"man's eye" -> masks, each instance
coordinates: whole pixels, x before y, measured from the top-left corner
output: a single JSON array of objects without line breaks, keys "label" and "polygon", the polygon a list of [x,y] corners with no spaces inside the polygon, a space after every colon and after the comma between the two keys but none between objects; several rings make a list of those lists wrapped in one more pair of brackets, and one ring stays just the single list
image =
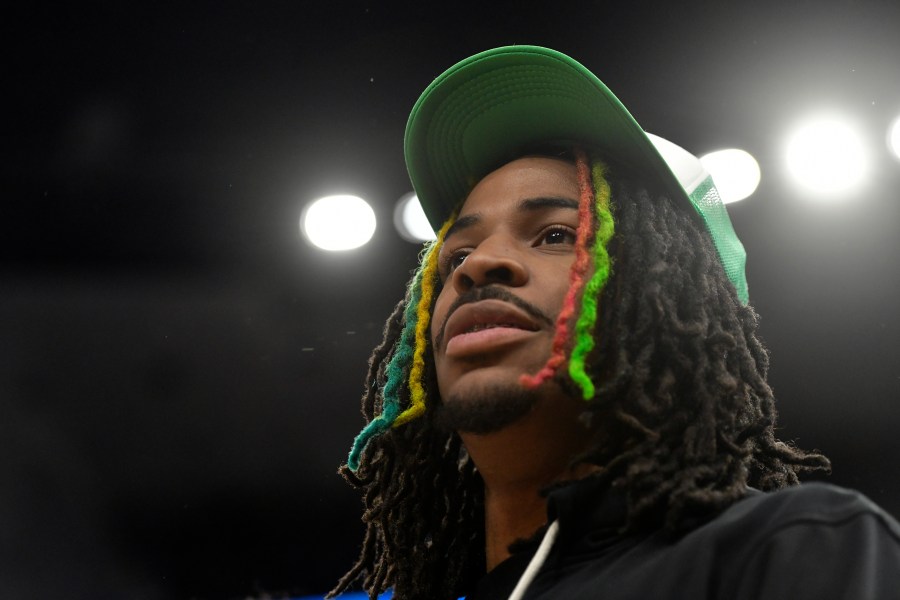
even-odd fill
[{"label": "man's eye", "polygon": [[549,229],[542,234],[538,245],[549,244],[547,245],[560,244],[574,244],[576,240],[575,231],[569,228],[560,226]]},{"label": "man's eye", "polygon": [[451,253],[445,261],[445,268],[448,274],[451,273],[464,262],[468,255],[468,251],[457,251],[452,253]]}]

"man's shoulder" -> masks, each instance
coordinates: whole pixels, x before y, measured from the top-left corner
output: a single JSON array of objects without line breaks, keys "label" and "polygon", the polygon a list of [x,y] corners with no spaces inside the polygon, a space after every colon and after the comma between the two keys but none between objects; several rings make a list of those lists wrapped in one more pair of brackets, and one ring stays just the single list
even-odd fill
[{"label": "man's shoulder", "polygon": [[562,548],[550,557],[542,575],[534,583],[534,598],[661,598],[675,597],[726,598],[733,600],[839,598],[866,600],[896,599],[896,583],[900,578],[900,529],[896,521],[861,493],[827,484],[813,483],[766,493],[752,490],[717,516],[676,535],[661,529],[649,534],[604,537],[600,529],[582,535],[578,543]]},{"label": "man's shoulder", "polygon": [[861,517],[870,517],[885,524],[887,529],[900,537],[900,530],[896,521],[881,508],[860,492],[829,484],[816,482],[793,486],[767,493],[750,490],[745,498],[735,503],[723,512],[716,521],[719,526],[727,527],[733,524],[739,527],[746,536],[748,522],[758,525],[761,531],[770,531],[806,524],[811,525],[838,526]]},{"label": "man's shoulder", "polygon": [[808,544],[810,539],[823,538],[833,539],[853,537],[862,532],[868,535],[878,534],[900,545],[900,526],[895,519],[860,492],[824,483],[809,483],[765,493],[751,489],[745,497],[731,505],[716,517],[689,532],[685,537],[686,545],[715,543],[727,555],[742,554],[745,558],[775,543],[785,545],[793,542]]},{"label": "man's shoulder", "polygon": [[727,509],[716,518],[687,536],[695,538],[687,544],[695,548],[712,547],[712,563],[724,590],[734,590],[734,598],[811,598],[815,597],[892,598],[900,572],[900,524],[860,492],[822,483],[811,483],[767,493],[753,492]]}]

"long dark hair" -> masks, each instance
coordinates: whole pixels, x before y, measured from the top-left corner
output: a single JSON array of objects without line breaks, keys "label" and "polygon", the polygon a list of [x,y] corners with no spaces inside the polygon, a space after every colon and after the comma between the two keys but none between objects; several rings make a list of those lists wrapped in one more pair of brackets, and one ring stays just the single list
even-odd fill
[{"label": "long dark hair", "polygon": [[[797,483],[800,472],[829,469],[829,461],[820,454],[803,452],[774,437],[776,413],[772,391],[767,382],[768,353],[757,336],[758,317],[751,307],[741,304],[721,265],[708,234],[695,219],[668,199],[629,182],[613,180],[611,198],[616,231],[608,247],[613,271],[601,294],[594,335],[596,344],[587,364],[598,396],[585,407],[597,433],[586,452],[574,460],[600,466],[598,477],[622,492],[628,504],[626,530],[658,525],[677,530],[696,517],[712,515],[739,499],[750,485],[766,491]],[[343,477],[363,492],[366,533],[358,561],[330,593],[335,596],[360,580],[372,599],[390,586],[401,600],[455,598],[465,593],[473,575],[484,570],[483,485],[458,436],[433,426],[433,402],[429,403],[424,416],[372,439],[362,454],[358,471],[342,468]],[[400,302],[386,324],[384,340],[372,354],[361,408],[368,423],[381,413],[387,365],[397,346],[409,297]],[[429,355],[423,384],[430,399],[438,398],[434,369]],[[400,401],[409,402],[408,391],[402,390]]]}]

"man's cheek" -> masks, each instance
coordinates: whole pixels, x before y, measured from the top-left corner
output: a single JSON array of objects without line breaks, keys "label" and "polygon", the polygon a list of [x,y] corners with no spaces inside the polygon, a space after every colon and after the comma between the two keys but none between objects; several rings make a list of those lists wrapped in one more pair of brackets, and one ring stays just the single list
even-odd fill
[{"label": "man's cheek", "polygon": [[430,311],[430,331],[432,348],[434,348],[435,342],[446,317],[446,307],[450,302],[444,299],[445,288],[439,286],[435,291],[436,299]]}]

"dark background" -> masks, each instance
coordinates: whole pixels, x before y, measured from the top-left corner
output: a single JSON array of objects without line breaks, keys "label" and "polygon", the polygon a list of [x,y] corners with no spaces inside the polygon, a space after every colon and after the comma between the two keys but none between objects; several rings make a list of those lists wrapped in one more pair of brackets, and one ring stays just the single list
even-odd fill
[{"label": "dark background", "polygon": [[[362,532],[358,499],[334,473],[362,423],[357,409],[366,359],[415,262],[418,247],[398,238],[391,225],[392,204],[409,189],[401,154],[406,115],[420,92],[442,69],[479,50],[511,43],[541,43],[571,54],[599,74],[645,127],[699,154],[728,146],[744,147],[759,159],[764,177],[757,194],[729,210],[749,253],[750,292],[773,356],[771,380],[781,405],[781,437],[829,453],[834,463],[833,482],[860,489],[894,514],[899,514],[900,324],[897,314],[900,164],[884,147],[885,128],[900,112],[900,11],[896,2],[683,3],[523,2],[384,3],[335,1],[232,3],[38,3],[3,12],[0,263],[0,596],[7,598],[224,598],[324,592],[354,559]],[[783,167],[784,137],[792,122],[824,106],[856,117],[873,157],[866,188],[842,202],[818,203],[789,185]],[[357,193],[374,204],[380,228],[364,250],[329,255],[309,247],[297,233],[300,211],[317,194]]]}]

